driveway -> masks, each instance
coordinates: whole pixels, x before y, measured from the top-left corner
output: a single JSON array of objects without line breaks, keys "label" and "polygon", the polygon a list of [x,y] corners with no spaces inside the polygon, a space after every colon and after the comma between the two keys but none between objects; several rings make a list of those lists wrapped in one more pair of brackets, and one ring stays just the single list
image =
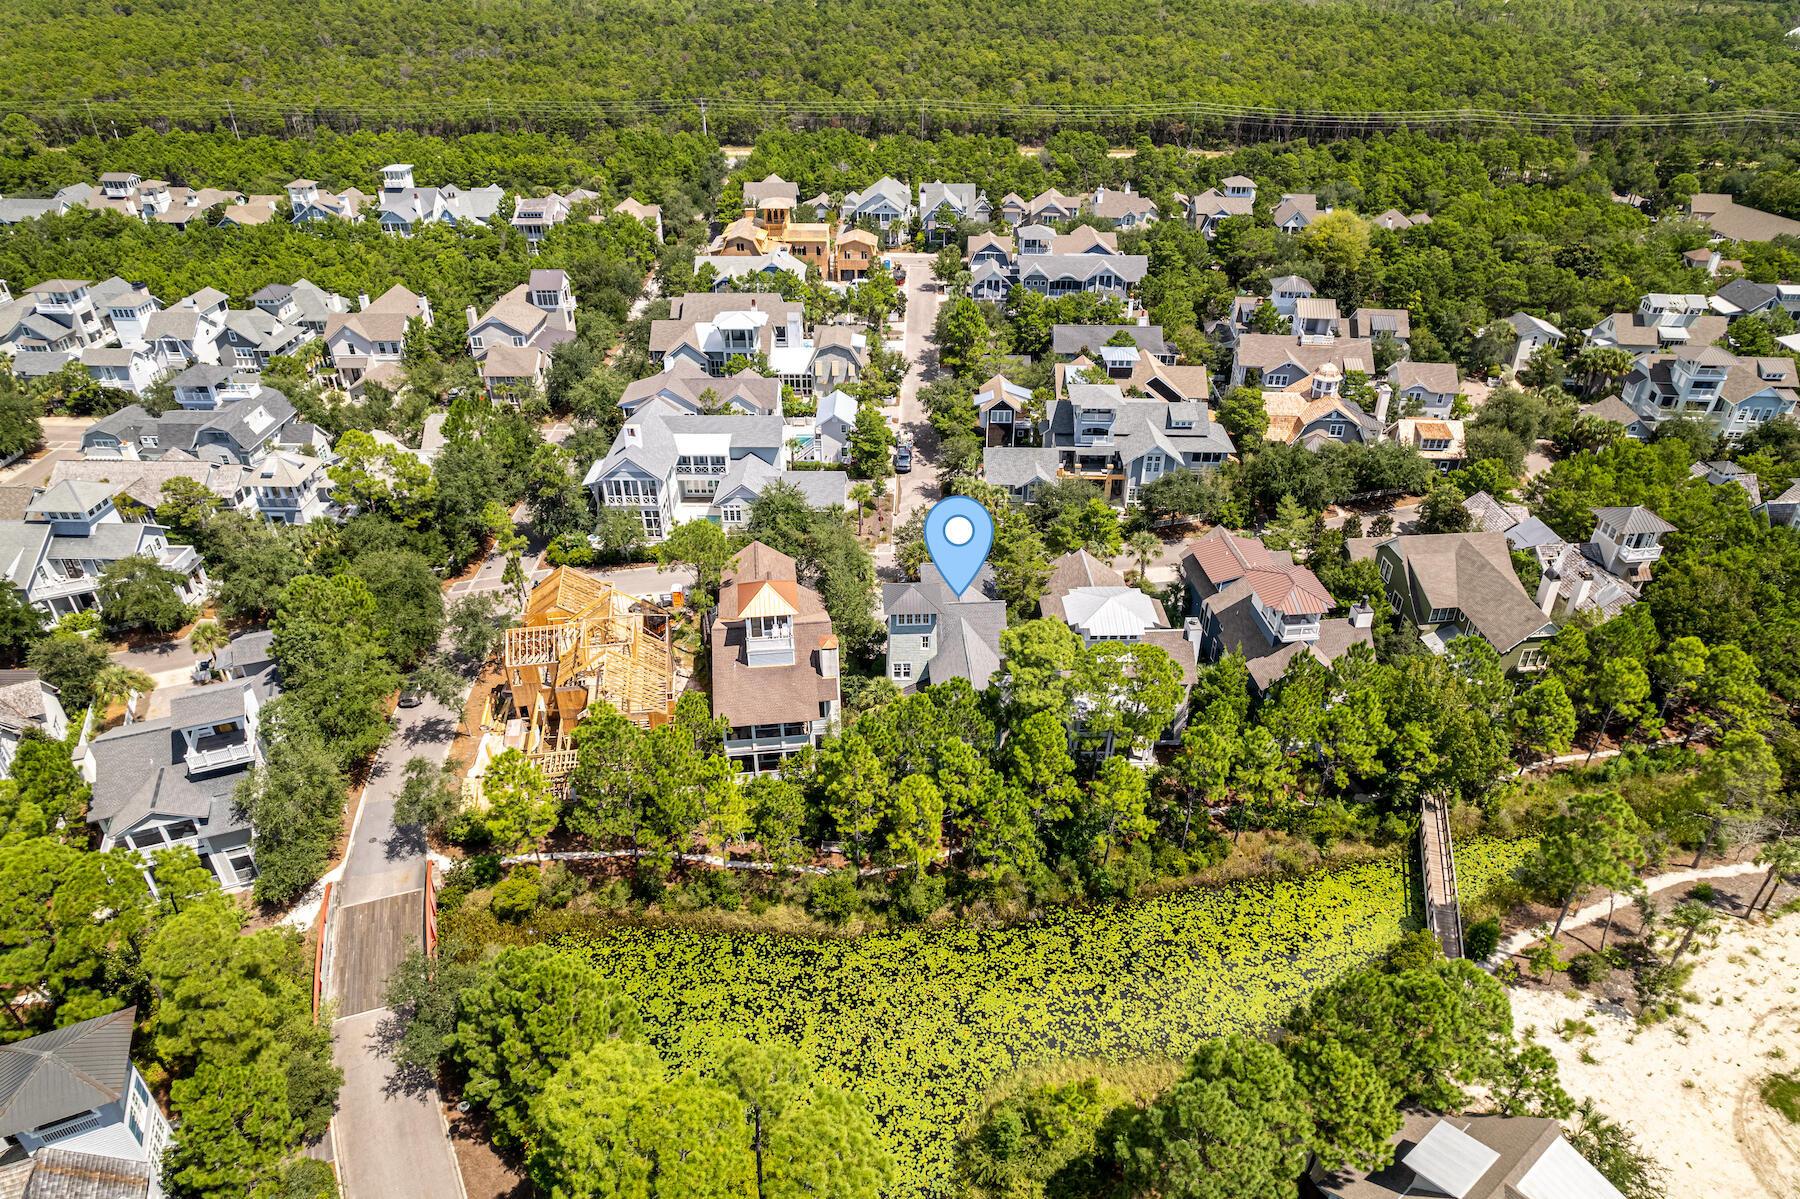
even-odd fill
[{"label": "driveway", "polygon": [[396,1028],[393,1012],[379,1005],[381,984],[421,934],[426,842],[421,828],[394,824],[394,807],[407,761],[416,755],[443,762],[455,733],[459,715],[426,696],[419,707],[399,710],[397,728],[376,759],[357,817],[340,880],[333,886],[327,996],[336,1006],[333,1057],[346,1074],[330,1136],[345,1199],[457,1199],[464,1191],[444,1122],[435,1081],[429,1074],[399,1070],[388,1056]]},{"label": "driveway", "polygon": [[912,436],[915,449],[911,473],[896,476],[896,508],[894,526],[902,525],[916,511],[939,498],[936,484],[937,436],[931,428],[919,397],[923,384],[936,376],[936,353],[930,340],[942,298],[930,272],[936,256],[922,253],[901,253],[890,256],[908,272],[905,290],[907,305],[904,335],[905,355],[912,364],[900,387],[898,421],[902,433]]}]

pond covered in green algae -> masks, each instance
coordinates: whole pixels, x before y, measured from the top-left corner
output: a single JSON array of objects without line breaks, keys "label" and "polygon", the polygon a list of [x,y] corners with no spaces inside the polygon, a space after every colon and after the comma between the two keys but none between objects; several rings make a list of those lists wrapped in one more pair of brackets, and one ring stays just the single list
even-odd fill
[{"label": "pond covered in green algae", "polygon": [[[991,1084],[1015,1070],[1064,1058],[1183,1056],[1210,1035],[1265,1029],[1319,985],[1380,953],[1417,918],[1409,860],[1393,859],[1222,888],[1194,890],[1117,906],[1058,910],[1037,923],[1001,929],[955,928],[882,932],[854,939],[826,940],[619,926],[585,937],[571,947],[638,1001],[651,1034],[665,1054],[691,1060],[716,1036],[786,1037],[809,1051],[827,1078],[865,1097],[896,1157],[901,1194],[947,1194],[957,1131]],[[1475,894],[1522,859],[1530,843],[1477,841],[1458,847],[1458,871],[1465,894]]]}]

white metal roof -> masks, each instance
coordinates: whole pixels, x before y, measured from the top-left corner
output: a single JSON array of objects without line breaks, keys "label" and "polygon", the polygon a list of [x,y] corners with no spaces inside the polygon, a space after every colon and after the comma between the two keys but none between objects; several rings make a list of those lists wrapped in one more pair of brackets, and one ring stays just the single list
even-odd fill
[{"label": "white metal roof", "polygon": [[1568,1143],[1558,1136],[1514,1187],[1526,1199],[1623,1199],[1621,1193]]},{"label": "white metal roof", "polygon": [[[1500,1154],[1446,1121],[1440,1121],[1429,1130],[1403,1159],[1404,1164],[1433,1186],[1449,1195],[1462,1199],[1498,1159]],[[1549,1192],[1542,1199],[1550,1199]]]}]

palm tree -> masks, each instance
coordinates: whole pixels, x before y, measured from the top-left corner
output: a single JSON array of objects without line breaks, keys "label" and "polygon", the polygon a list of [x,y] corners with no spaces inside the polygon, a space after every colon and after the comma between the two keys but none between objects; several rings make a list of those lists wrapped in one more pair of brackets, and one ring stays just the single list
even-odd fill
[{"label": "palm tree", "polygon": [[116,664],[109,664],[97,673],[93,685],[94,700],[102,715],[115,703],[126,703],[133,692],[141,694],[155,689],[155,681],[145,672]]},{"label": "palm tree", "polygon": [[1161,540],[1153,533],[1147,530],[1140,530],[1131,534],[1126,542],[1127,551],[1137,560],[1140,582],[1146,577],[1149,562],[1159,554],[1162,548]]},{"label": "palm tree", "polygon": [[1676,905],[1670,915],[1671,923],[1682,930],[1682,937],[1670,961],[1671,966],[1678,962],[1696,936],[1713,934],[1717,927],[1717,918],[1712,908],[1698,900],[1688,899]]},{"label": "palm tree", "polygon": [[858,537],[863,534],[863,518],[866,507],[872,505],[874,497],[870,485],[866,482],[858,482],[850,488],[849,496],[856,503],[858,510]]},{"label": "palm tree", "polygon": [[204,621],[194,625],[189,638],[190,648],[200,655],[210,658],[228,645],[231,639],[229,632],[218,621]]},{"label": "palm tree", "polygon": [[[1756,910],[1759,898],[1766,913],[1783,878],[1800,870],[1800,838],[1788,837],[1765,845],[1755,858],[1756,863],[1770,866],[1768,874],[1747,906],[1746,917]],[[1766,886],[1767,890],[1766,899],[1763,892]]]}]

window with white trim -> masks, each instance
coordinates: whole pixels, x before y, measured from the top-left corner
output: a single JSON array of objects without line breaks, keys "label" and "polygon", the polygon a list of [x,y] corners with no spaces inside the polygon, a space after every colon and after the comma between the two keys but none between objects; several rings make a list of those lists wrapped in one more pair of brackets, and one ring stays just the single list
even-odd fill
[{"label": "window with white trim", "polygon": [[911,680],[913,671],[913,663],[905,661],[895,661],[891,667],[891,678],[897,681]]},{"label": "window with white trim", "polygon": [[932,613],[895,613],[892,618],[896,628],[910,628],[930,627],[934,619]]}]

